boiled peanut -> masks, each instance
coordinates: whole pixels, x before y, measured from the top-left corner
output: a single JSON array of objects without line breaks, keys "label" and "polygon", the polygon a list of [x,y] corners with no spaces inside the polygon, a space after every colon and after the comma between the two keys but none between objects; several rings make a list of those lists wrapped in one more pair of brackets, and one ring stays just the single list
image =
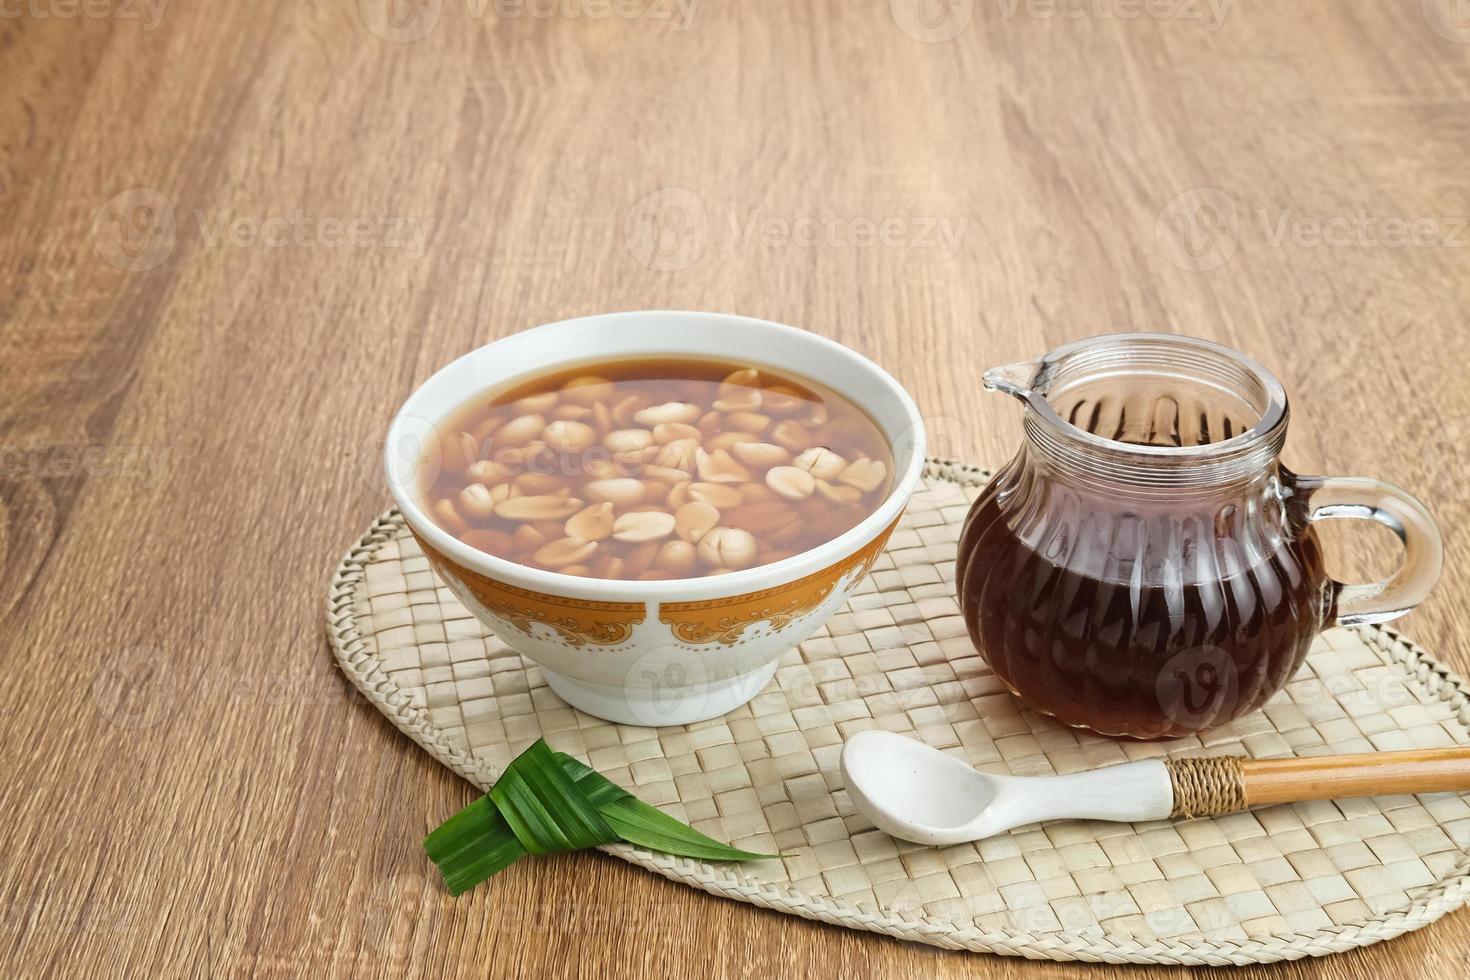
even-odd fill
[{"label": "boiled peanut", "polygon": [[675,517],[661,510],[626,513],[618,517],[614,524],[613,537],[617,540],[631,542],[643,542],[661,540],[673,532],[675,528]]},{"label": "boiled peanut", "polygon": [[496,446],[514,447],[525,446],[540,436],[546,424],[544,417],[536,414],[527,414],[515,418],[508,422],[497,431],[495,441]]},{"label": "boiled peanut", "polygon": [[610,409],[601,401],[592,404],[591,423],[598,434],[604,434],[614,429],[616,423],[612,417]]},{"label": "boiled peanut", "polygon": [[476,460],[466,471],[466,475],[472,480],[490,485],[513,475],[512,470],[493,460]]},{"label": "boiled peanut", "polygon": [[737,396],[741,390],[751,388],[758,388],[760,384],[760,376],[758,370],[754,368],[745,368],[734,371],[726,377],[718,388],[719,398],[728,398]]},{"label": "boiled peanut", "polygon": [[622,475],[618,466],[611,459],[589,458],[582,461],[583,471],[586,476],[596,480],[607,480],[617,478]]},{"label": "boiled peanut", "polygon": [[538,548],[547,542],[548,537],[529,524],[523,524],[511,535],[519,548],[529,551]]},{"label": "boiled peanut", "polygon": [[786,419],[775,425],[771,433],[771,440],[794,453],[799,453],[810,447],[812,443],[812,438],[808,430],[798,422],[790,419]]},{"label": "boiled peanut", "polygon": [[556,540],[565,536],[563,521],[551,519],[529,522],[529,525],[542,535],[547,541]]},{"label": "boiled peanut", "polygon": [[856,502],[862,498],[862,491],[853,486],[833,484],[825,480],[817,479],[815,483],[816,489],[824,498],[835,504],[844,505]]},{"label": "boiled peanut", "polygon": [[753,482],[738,485],[739,490],[744,502],[749,503],[777,499],[776,493],[767,485],[763,482]]},{"label": "boiled peanut", "polygon": [[471,434],[477,446],[483,446],[490,442],[493,435],[500,427],[504,420],[497,416],[491,416],[475,427]]},{"label": "boiled peanut", "polygon": [[613,404],[611,411],[614,424],[627,428],[632,426],[637,412],[648,406],[648,399],[639,394],[630,394]]},{"label": "boiled peanut", "polygon": [[649,426],[676,423],[690,423],[700,417],[700,410],[698,406],[682,402],[668,402],[644,409],[634,414],[634,418],[640,425]]},{"label": "boiled peanut", "polygon": [[650,482],[663,483],[671,487],[688,481],[689,474],[682,470],[653,465],[643,467],[643,474]]},{"label": "boiled peanut", "polygon": [[654,445],[653,433],[647,429],[619,429],[611,432],[604,438],[602,444],[611,451],[616,453],[640,451]]},{"label": "boiled peanut", "polygon": [[720,519],[720,511],[709,503],[698,501],[691,501],[678,508],[674,516],[675,528],[680,538],[688,542],[696,542],[707,532],[718,524]]},{"label": "boiled peanut", "polygon": [[519,472],[530,466],[548,464],[556,456],[546,445],[538,440],[521,447],[496,448],[494,462],[508,472]]},{"label": "boiled peanut", "polygon": [[584,423],[575,421],[555,421],[548,424],[542,432],[542,437],[549,447],[560,452],[579,452],[589,447],[596,441],[597,433],[592,427]]},{"label": "boiled peanut", "polygon": [[557,495],[562,492],[569,496],[570,487],[562,478],[551,474],[543,473],[527,472],[514,477],[512,483],[517,490],[524,494],[537,495]]},{"label": "boiled peanut", "polygon": [[615,391],[613,384],[608,379],[590,375],[571,379],[563,385],[560,395],[567,400],[579,404],[590,406],[595,403],[602,402],[612,397]]},{"label": "boiled peanut", "polygon": [[704,534],[696,546],[697,555],[707,566],[736,570],[748,567],[754,559],[757,549],[756,541],[749,532],[736,528],[717,526]]},{"label": "boiled peanut", "polygon": [[567,536],[587,540],[600,540],[612,534],[615,520],[612,503],[603,502],[590,505],[572,516],[565,523],[564,530]]},{"label": "boiled peanut", "polygon": [[705,441],[704,448],[709,451],[722,450],[731,451],[738,445],[756,442],[760,438],[756,434],[744,431],[736,431],[732,430],[719,433]]},{"label": "boiled peanut", "polygon": [[655,563],[659,568],[676,576],[687,576],[694,568],[697,562],[696,547],[686,540],[671,540],[663,543],[656,556]]},{"label": "boiled peanut", "polygon": [[540,394],[523,397],[512,403],[512,407],[519,415],[547,415],[557,404],[560,396],[555,392],[547,392]]},{"label": "boiled peanut", "polygon": [[697,428],[702,437],[712,437],[723,430],[723,419],[721,414],[712,410],[700,417],[697,423]]},{"label": "boiled peanut", "polygon": [[703,449],[696,449],[696,464],[702,482],[727,483],[745,482],[750,479],[750,473],[730,455],[728,451],[721,449],[706,453]]},{"label": "boiled peanut", "polygon": [[558,406],[550,412],[549,417],[554,420],[575,421],[584,421],[592,414],[590,408],[581,405],[571,404],[564,404]]},{"label": "boiled peanut", "polygon": [[460,515],[453,501],[443,497],[434,505],[433,512],[438,523],[452,534],[457,536],[463,533],[468,529],[468,525]]},{"label": "boiled peanut", "polygon": [[804,499],[811,496],[815,489],[815,480],[810,472],[795,466],[778,466],[768,470],[765,483],[780,496],[790,499]]},{"label": "boiled peanut", "polygon": [[688,472],[694,469],[696,458],[696,453],[700,446],[698,438],[676,440],[663,445],[654,461],[659,466]]},{"label": "boiled peanut", "polygon": [[695,426],[684,423],[662,423],[654,426],[653,431],[655,442],[661,445],[684,439],[700,440],[702,433]]},{"label": "boiled peanut", "polygon": [[651,568],[661,545],[659,541],[651,541],[635,545],[625,558],[625,574],[631,576],[640,575]]},{"label": "boiled peanut", "polygon": [[833,419],[821,427],[818,441],[825,444],[848,444],[861,447],[871,427],[853,416],[842,416]]},{"label": "boiled peanut", "polygon": [[764,390],[762,408],[766,413],[781,416],[795,415],[808,405],[814,404],[795,389],[784,385],[773,385]]},{"label": "boiled peanut", "polygon": [[769,416],[757,413],[745,411],[737,411],[726,415],[723,426],[728,430],[758,434],[763,432],[772,424]]},{"label": "boiled peanut", "polygon": [[585,491],[595,500],[609,502],[619,506],[630,506],[641,502],[645,492],[645,487],[642,481],[628,477],[609,479],[595,480],[585,484]]},{"label": "boiled peanut", "polygon": [[[471,433],[460,431],[444,439],[443,456],[445,465],[448,470],[457,472],[465,470],[471,466],[479,459],[480,445]],[[694,430],[697,437],[699,430]]]},{"label": "boiled peanut", "polygon": [[691,485],[690,481],[685,480],[672,486],[666,500],[667,505],[676,510],[691,499],[689,491]]},{"label": "boiled peanut", "polygon": [[791,459],[791,454],[783,447],[770,443],[741,441],[730,447],[730,451],[735,458],[741,462],[757,468],[766,468],[784,464]]},{"label": "boiled peanut", "polygon": [[695,482],[690,484],[688,491],[690,497],[695,500],[707,503],[721,510],[739,505],[744,499],[740,490],[727,484],[703,482]]},{"label": "boiled peanut", "polygon": [[663,448],[651,445],[642,449],[613,454],[613,462],[625,472],[630,473],[636,472],[645,465],[657,459]]},{"label": "boiled peanut", "polygon": [[624,578],[625,563],[623,557],[612,554],[602,554],[593,568],[597,577],[609,579]]},{"label": "boiled peanut", "polygon": [[848,465],[848,461],[826,447],[812,447],[798,454],[792,464],[808,471],[814,478],[831,481],[837,478]]},{"label": "boiled peanut", "polygon": [[838,482],[856,488],[864,493],[871,492],[884,483],[887,477],[887,467],[881,460],[861,459],[854,462],[844,469],[838,478]]},{"label": "boiled peanut", "polygon": [[584,506],[584,502],[577,498],[546,495],[529,495],[510,498],[496,505],[495,514],[503,519],[521,521],[561,520],[574,514]]},{"label": "boiled peanut", "polygon": [[534,561],[549,568],[558,568],[583,562],[596,551],[599,543],[576,538],[566,537],[551,542],[537,549],[532,556]]},{"label": "boiled peanut", "polygon": [[461,513],[470,517],[483,520],[493,516],[497,502],[493,499],[490,489],[479,483],[472,483],[461,489],[458,500],[458,508]]},{"label": "boiled peanut", "polygon": [[760,390],[752,388],[745,388],[727,397],[722,397],[714,402],[712,407],[716,410],[722,412],[731,412],[754,411],[760,408],[762,404],[762,394]]}]

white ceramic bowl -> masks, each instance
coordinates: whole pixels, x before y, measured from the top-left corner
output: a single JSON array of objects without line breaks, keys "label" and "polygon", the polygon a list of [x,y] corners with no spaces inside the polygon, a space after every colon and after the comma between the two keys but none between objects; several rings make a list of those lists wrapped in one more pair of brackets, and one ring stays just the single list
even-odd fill
[{"label": "white ceramic bowl", "polygon": [[[752,699],[774,674],[780,656],[823,624],[842,603],[881,551],[918,481],[924,458],[924,426],[914,402],[896,381],[868,359],[832,341],[789,326],[728,314],[656,311],[591,316],[533,328],[471,352],[436,373],[405,402],[389,429],[385,459],[390,489],[411,530],[446,584],[487,627],[541,668],[550,687],[573,707],[615,722],[639,725],[683,724],[718,716]],[[866,409],[891,444],[895,466],[893,489],[871,516],[833,540],[785,560],[719,576],[665,581],[614,581],[571,576],[536,569],[474,550],[437,526],[421,506],[419,467],[448,419],[475,397],[542,374],[602,361],[660,355],[699,357],[772,368],[817,380]]]}]

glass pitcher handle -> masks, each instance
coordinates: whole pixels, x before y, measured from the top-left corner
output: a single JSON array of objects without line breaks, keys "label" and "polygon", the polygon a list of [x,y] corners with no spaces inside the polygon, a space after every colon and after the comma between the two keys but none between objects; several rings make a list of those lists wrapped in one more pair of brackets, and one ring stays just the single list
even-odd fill
[{"label": "glass pitcher handle", "polygon": [[1380,623],[1402,616],[1425,599],[1439,578],[1443,562],[1443,543],[1438,527],[1425,507],[1416,498],[1396,486],[1369,478],[1347,477],[1295,477],[1295,491],[1304,497],[1308,522],[1330,519],[1358,519],[1375,521],[1391,529],[1404,545],[1405,557],[1401,568],[1387,581],[1370,584],[1338,584],[1336,626]]}]

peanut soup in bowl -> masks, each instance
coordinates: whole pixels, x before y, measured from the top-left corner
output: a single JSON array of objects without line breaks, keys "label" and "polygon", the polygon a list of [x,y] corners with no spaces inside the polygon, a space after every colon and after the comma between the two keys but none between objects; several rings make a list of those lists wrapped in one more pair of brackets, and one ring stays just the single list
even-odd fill
[{"label": "peanut soup in bowl", "polygon": [[474,400],[451,419],[438,464],[421,467],[434,478],[421,500],[437,525],[479,551],[561,574],[645,581],[723,574],[782,560],[836,537],[863,521],[885,497],[891,482],[892,456],[878,426],[849,400],[816,382],[768,368],[709,360],[649,358],[592,364],[561,370]]},{"label": "peanut soup in bowl", "polygon": [[923,468],[923,426],[913,401],[889,375],[848,348],[792,327],[730,315],[660,311],[587,317],[526,330],[466,355],[434,375],[408,399],[391,425],[384,458],[394,499],[428,564],[485,628],[540,667],[549,687],[574,707],[617,722],[642,725],[682,724],[722,714],[754,697],[774,673],[780,656],[824,623],[877,561]]}]

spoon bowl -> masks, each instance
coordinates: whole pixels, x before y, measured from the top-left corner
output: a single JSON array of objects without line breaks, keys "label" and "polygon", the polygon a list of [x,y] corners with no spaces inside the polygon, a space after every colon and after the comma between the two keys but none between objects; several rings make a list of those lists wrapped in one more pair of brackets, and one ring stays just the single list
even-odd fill
[{"label": "spoon bowl", "polygon": [[1162,760],[1150,759],[1064,776],[1021,777],[980,772],[963,761],[916,740],[886,731],[870,730],[849,738],[841,753],[841,769],[846,789],[855,806],[879,829],[897,838],[930,845],[947,845],[983,839],[1023,825],[1051,819],[1078,818],[1131,821],[1168,817],[1174,803],[1170,778]]}]

